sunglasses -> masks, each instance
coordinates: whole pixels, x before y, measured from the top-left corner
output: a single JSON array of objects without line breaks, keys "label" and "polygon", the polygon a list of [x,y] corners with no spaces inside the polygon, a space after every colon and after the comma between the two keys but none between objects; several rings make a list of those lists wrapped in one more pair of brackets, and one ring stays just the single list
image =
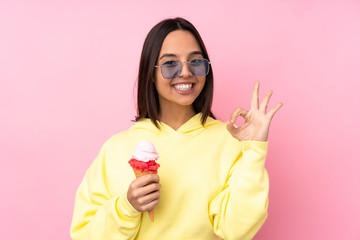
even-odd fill
[{"label": "sunglasses", "polygon": [[190,61],[181,62],[179,61],[168,61],[160,65],[156,65],[154,66],[161,69],[162,76],[166,79],[174,79],[179,77],[181,73],[182,69],[182,64],[187,62],[189,70],[193,76],[205,76],[208,74],[210,66],[209,67],[210,63],[207,59],[193,59]]}]

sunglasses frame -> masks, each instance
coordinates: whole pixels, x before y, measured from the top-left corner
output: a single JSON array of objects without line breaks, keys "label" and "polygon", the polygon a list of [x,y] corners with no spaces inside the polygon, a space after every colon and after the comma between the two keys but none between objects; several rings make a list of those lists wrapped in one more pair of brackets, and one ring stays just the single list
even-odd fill
[{"label": "sunglasses frame", "polygon": [[[202,76],[206,76],[209,73],[210,67],[211,62],[207,59],[203,58],[195,58],[197,59],[193,59],[190,61],[186,61],[182,62],[178,61],[173,61],[176,62],[180,63],[180,68],[177,72],[176,76],[173,78],[168,78],[164,77],[162,69],[162,66],[166,63],[164,63],[160,65],[154,65],[154,67],[159,68],[161,69],[161,73],[164,78],[167,79],[173,79],[179,77],[181,75],[182,69],[183,64],[185,63],[189,64],[190,63],[194,60],[205,60],[205,62],[208,62],[208,70],[206,74],[204,75],[200,75]],[[189,71],[195,76],[197,75],[195,75],[193,74],[194,73],[190,71],[190,68]],[[197,77],[201,77],[199,76],[197,76]]]}]

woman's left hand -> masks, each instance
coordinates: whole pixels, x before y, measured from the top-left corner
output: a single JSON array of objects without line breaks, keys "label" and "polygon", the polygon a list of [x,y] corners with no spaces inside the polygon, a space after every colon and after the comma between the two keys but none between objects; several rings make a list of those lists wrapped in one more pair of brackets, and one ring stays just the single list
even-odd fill
[{"label": "woman's left hand", "polygon": [[[226,123],[226,127],[233,137],[234,137],[240,141],[267,141],[270,123],[273,117],[277,111],[281,108],[283,104],[281,103],[278,104],[267,113],[266,112],[267,106],[270,98],[272,94],[272,91],[268,91],[265,97],[261,103],[259,108],[259,99],[258,95],[260,82],[256,82],[254,86],[251,103],[251,108],[249,112],[241,108],[237,108],[231,115],[231,121]],[[234,124],[238,116],[244,117],[245,122],[239,127]]]}]

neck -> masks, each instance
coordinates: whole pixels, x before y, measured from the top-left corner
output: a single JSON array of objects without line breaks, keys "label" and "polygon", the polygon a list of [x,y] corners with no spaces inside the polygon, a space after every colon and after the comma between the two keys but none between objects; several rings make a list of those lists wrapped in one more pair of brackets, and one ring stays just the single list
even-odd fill
[{"label": "neck", "polygon": [[188,106],[176,106],[178,107],[173,106],[166,108],[162,107],[160,113],[159,120],[174,129],[175,131],[196,114],[192,106],[192,105]]}]

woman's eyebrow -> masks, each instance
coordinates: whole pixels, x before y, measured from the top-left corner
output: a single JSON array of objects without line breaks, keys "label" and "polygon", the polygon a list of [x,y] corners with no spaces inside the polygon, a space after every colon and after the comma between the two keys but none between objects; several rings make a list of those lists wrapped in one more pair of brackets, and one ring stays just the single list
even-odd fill
[{"label": "woman's eyebrow", "polygon": [[190,55],[190,56],[193,55],[198,55],[198,54],[202,55],[203,53],[200,51],[193,51]]},{"label": "woman's eyebrow", "polygon": [[160,58],[159,60],[165,57],[176,57],[176,55],[174,54],[163,54]]},{"label": "woman's eyebrow", "polygon": [[[177,57],[177,55],[175,54],[170,53],[166,53],[162,55],[159,59],[159,60],[165,57]],[[202,52],[200,51],[194,51],[190,53],[189,56],[195,55],[199,54],[202,55]]]}]

